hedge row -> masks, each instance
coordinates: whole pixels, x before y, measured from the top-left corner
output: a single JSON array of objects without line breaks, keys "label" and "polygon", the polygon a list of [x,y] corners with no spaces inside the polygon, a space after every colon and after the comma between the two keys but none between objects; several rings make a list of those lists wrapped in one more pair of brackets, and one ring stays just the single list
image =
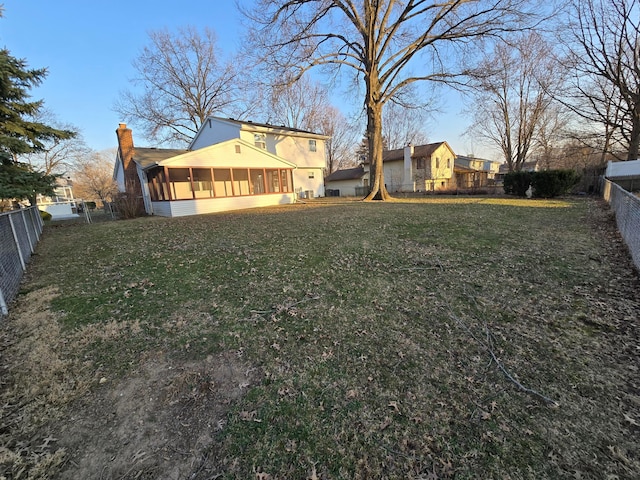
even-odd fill
[{"label": "hedge row", "polygon": [[551,198],[569,193],[574,186],[577,185],[580,179],[580,175],[573,170],[545,170],[547,171],[531,172],[520,171],[506,174],[504,178],[504,193],[523,197],[527,196],[527,192],[531,186],[533,196],[540,198]]}]

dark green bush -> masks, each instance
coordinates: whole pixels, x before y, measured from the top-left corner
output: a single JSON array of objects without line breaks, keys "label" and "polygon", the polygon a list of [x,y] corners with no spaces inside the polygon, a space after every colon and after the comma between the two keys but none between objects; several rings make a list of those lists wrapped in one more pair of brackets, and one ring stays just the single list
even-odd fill
[{"label": "dark green bush", "polygon": [[42,220],[45,221],[50,221],[52,217],[52,215],[51,214],[45,211],[39,210],[40,215]]},{"label": "dark green bush", "polygon": [[96,202],[92,201],[89,201],[85,202],[86,207],[91,211],[92,211],[96,209]]},{"label": "dark green bush", "polygon": [[542,198],[551,198],[566,194],[579,182],[580,176],[575,170],[548,170],[533,173],[532,180],[533,193],[535,197]]},{"label": "dark green bush", "polygon": [[519,196],[522,197],[526,196],[526,192],[532,183],[532,172],[522,171],[518,171],[507,173],[504,178],[503,188],[506,194]]}]

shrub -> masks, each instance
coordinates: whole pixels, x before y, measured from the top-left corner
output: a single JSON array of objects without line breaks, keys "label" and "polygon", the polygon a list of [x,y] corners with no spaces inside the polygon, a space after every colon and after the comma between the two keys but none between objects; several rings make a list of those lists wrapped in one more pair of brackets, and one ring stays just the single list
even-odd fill
[{"label": "shrub", "polygon": [[514,195],[522,197],[526,197],[526,192],[532,183],[532,173],[525,171],[517,171],[505,174],[503,187],[506,194]]},{"label": "shrub", "polygon": [[52,219],[52,215],[48,212],[40,210],[39,211],[42,221],[49,221]]},{"label": "shrub", "polygon": [[122,192],[115,197],[114,206],[121,219],[128,219],[135,218],[143,214],[144,210],[141,199],[130,193]]},{"label": "shrub", "polygon": [[580,175],[573,170],[550,170],[535,172],[532,176],[532,183],[534,197],[545,198],[551,198],[566,194],[580,181]]},{"label": "shrub", "polygon": [[96,202],[92,201],[89,201],[85,202],[86,207],[91,211],[92,211],[96,209]]}]

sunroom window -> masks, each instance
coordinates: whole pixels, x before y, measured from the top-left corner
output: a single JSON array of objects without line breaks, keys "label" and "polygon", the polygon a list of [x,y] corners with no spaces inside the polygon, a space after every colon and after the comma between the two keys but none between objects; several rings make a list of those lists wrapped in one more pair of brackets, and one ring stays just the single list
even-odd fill
[{"label": "sunroom window", "polygon": [[191,182],[189,170],[188,168],[171,168],[169,171],[170,188],[173,199],[177,200],[182,199],[193,199],[193,193],[191,187]]},{"label": "sunroom window", "polygon": [[193,178],[193,186],[196,199],[197,198],[208,198],[213,197],[213,189],[211,173],[211,168],[192,168]]}]

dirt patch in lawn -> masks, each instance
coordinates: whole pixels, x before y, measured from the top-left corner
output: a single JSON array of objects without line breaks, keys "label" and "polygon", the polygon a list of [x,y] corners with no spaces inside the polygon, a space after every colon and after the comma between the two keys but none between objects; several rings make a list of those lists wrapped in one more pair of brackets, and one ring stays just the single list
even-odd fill
[{"label": "dirt patch in lawn", "polygon": [[59,435],[63,440],[59,443],[69,452],[67,465],[60,478],[180,478],[209,478],[217,472],[209,470],[207,460],[215,433],[223,429],[229,404],[243,394],[252,381],[252,371],[231,355],[221,355],[199,362],[176,364],[157,359],[148,359],[137,372],[113,387],[103,380],[104,384],[96,393],[83,400],[84,405],[63,425]]},{"label": "dirt patch in lawn", "polygon": [[72,354],[82,342],[83,332],[61,333],[55,314],[48,309],[48,304],[56,295],[55,289],[42,289],[29,293],[6,321],[0,338],[2,375],[0,437],[0,479],[76,478],[209,478],[217,474],[208,462],[215,434],[223,428],[230,405],[245,393],[257,377],[257,372],[235,354],[211,355],[200,361],[168,360],[159,354],[142,358],[139,367],[122,379],[112,379],[100,376],[100,368]]}]

